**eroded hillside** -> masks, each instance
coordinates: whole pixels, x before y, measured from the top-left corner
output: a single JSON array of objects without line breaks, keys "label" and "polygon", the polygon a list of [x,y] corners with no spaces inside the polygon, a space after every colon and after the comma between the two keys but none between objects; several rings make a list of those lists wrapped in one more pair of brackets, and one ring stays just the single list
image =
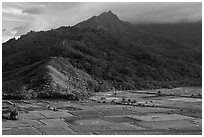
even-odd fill
[{"label": "eroded hillside", "polygon": [[[85,98],[92,94],[96,90],[100,91],[101,85],[100,85],[103,81],[96,80],[85,72],[73,66],[72,65],[67,58],[58,57],[51,57],[50,59],[45,61],[39,62],[30,66],[26,66],[23,70],[16,70],[9,73],[3,73],[4,76],[8,76],[3,80],[7,80],[3,84],[4,89],[3,98],[57,98],[78,99]],[[109,85],[107,90],[110,90],[112,87]],[[15,89],[11,87],[17,88]]]}]

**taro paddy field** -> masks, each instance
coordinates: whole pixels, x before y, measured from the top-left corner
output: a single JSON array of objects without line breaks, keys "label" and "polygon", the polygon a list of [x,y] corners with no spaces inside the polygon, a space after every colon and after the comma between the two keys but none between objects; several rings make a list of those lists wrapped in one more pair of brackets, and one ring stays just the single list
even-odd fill
[{"label": "taro paddy field", "polygon": [[[183,88],[148,90],[132,90],[109,92],[102,92],[98,93],[86,100],[73,101],[61,100],[3,100],[2,105],[3,120],[2,121],[2,134],[5,135],[90,135],[129,135],[127,134],[136,135],[158,135],[156,134],[165,135],[202,135],[202,91],[201,87],[181,87]],[[17,120],[11,120],[5,118],[10,116],[10,111],[16,109],[18,112]]]}]

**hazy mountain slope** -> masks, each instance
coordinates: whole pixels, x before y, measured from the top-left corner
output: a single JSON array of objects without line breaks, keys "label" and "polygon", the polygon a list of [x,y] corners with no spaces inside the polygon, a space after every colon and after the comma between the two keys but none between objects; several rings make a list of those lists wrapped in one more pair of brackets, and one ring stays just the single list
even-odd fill
[{"label": "hazy mountain slope", "polygon": [[[56,84],[50,84],[51,88],[44,92],[39,88],[39,92],[43,93],[43,97],[47,93],[54,93],[52,94],[47,94],[51,97],[56,94],[64,95],[72,93],[80,94],[84,93],[85,94],[94,91],[106,91],[112,88],[121,89],[159,88],[164,87],[170,88],[180,86],[196,86],[201,85],[202,61],[202,54],[192,51],[188,48],[178,43],[160,36],[150,34],[141,32],[134,28],[134,25],[120,21],[113,13],[109,12],[96,17],[94,17],[73,27],[61,27],[50,31],[30,32],[17,40],[11,40],[3,44],[2,48],[3,52],[2,58],[3,60],[3,85],[5,85],[11,81],[14,83],[18,78],[20,83],[18,89],[22,89],[24,85],[31,87],[25,89],[32,89],[37,92],[33,86],[44,76],[49,76],[49,80]],[[73,71],[81,74],[75,76],[83,80],[72,79],[70,83],[67,83],[66,79],[72,77]],[[36,81],[35,82],[23,81],[31,79],[28,77],[35,77]],[[16,91],[16,86],[10,86],[9,91]],[[35,87],[40,87],[46,84],[42,82],[39,82]],[[39,64],[48,64],[42,70]],[[3,86],[3,92],[8,91],[8,87]],[[50,63],[53,61],[48,61],[52,57],[57,57],[53,59],[54,63]],[[57,83],[58,86],[57,91],[55,88]],[[58,93],[52,92],[53,89]]]},{"label": "hazy mountain slope", "polygon": [[184,23],[166,24],[144,24],[136,25],[137,29],[143,31],[148,32],[166,37],[167,38],[184,44],[194,49],[199,49],[196,51],[201,51],[202,47],[202,22],[197,22],[195,23]]}]

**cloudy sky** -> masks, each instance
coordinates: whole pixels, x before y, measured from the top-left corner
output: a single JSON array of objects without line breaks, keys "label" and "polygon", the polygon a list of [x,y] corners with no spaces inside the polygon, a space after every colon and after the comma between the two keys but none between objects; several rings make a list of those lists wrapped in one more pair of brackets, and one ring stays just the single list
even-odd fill
[{"label": "cloudy sky", "polygon": [[103,12],[111,10],[114,13],[122,20],[133,23],[165,23],[188,22],[194,22],[202,20],[202,3],[191,3],[187,2],[175,3],[144,3],[140,2],[128,3],[82,3],[73,3],[69,2],[65,3],[46,3],[42,2],[34,3],[29,2],[25,3],[8,2],[2,2],[2,40],[4,42],[13,37],[17,37],[30,31],[31,30],[37,31],[40,30],[48,30],[53,28],[57,28],[61,26],[71,26],[75,24],[91,17],[95,15],[98,15]]}]

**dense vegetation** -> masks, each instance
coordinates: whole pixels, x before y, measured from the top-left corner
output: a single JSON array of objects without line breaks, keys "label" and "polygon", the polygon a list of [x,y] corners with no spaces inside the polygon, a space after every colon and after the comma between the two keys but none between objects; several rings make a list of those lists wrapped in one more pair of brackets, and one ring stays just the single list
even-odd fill
[{"label": "dense vegetation", "polygon": [[[93,89],[96,91],[105,91],[109,85],[117,89],[132,89],[167,88],[182,86],[201,86],[201,79],[202,53],[197,52],[190,49],[177,42],[159,36],[138,32],[135,30],[131,31],[130,27],[124,23],[124,28],[116,34],[116,31],[107,31],[107,29],[101,28],[83,27],[60,27],[60,28],[48,31],[34,32],[32,31],[25,35],[22,35],[18,40],[12,39],[3,44],[2,51],[3,49],[3,91],[14,91],[18,89],[22,89],[26,82],[29,73],[38,72],[39,66],[46,62],[51,57],[63,57],[68,59],[73,66],[85,72],[98,81],[106,81],[101,83],[99,87]],[[125,33],[128,35],[123,36],[124,31],[128,29]],[[93,83],[88,83],[93,86]],[[41,71],[42,75],[43,76],[43,71]],[[28,69],[28,71],[23,70]]]}]

